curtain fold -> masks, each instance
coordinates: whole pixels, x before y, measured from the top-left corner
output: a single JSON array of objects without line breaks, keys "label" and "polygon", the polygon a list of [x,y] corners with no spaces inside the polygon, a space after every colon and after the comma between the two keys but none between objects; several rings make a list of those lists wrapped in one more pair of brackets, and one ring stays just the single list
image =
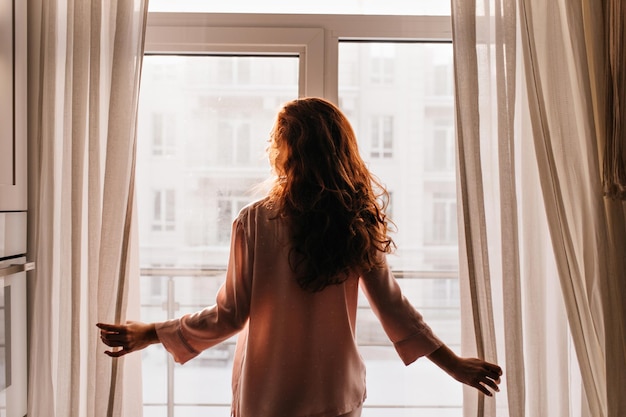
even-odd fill
[{"label": "curtain fold", "polygon": [[[590,1],[500,0],[476,3],[452,0],[458,139],[460,218],[465,227],[460,258],[468,264],[461,271],[463,313],[466,330],[463,337],[464,353],[481,353],[480,345],[495,345],[497,357],[505,367],[505,389],[497,397],[495,407],[481,407],[480,401],[465,401],[465,416],[493,415],[571,417],[585,416],[612,417],[626,415],[624,388],[626,384],[626,306],[626,249],[625,204],[617,199],[604,198],[603,175],[606,164],[605,148],[611,147],[608,131],[624,120],[610,95],[623,89],[623,81],[615,82],[614,62],[608,62],[619,48],[608,40],[615,29],[608,29],[609,2]],[[493,314],[494,333],[482,331],[485,318],[470,313]],[[485,293],[472,291],[475,282],[482,282]],[[477,256],[482,265],[476,269]]]},{"label": "curtain fold", "polygon": [[[589,119],[576,123],[573,119],[575,107],[581,104],[580,89],[570,90],[577,80],[572,72],[571,50],[559,33],[568,30],[568,12],[557,4],[545,7],[533,1],[520,1],[521,26],[530,111],[535,149],[552,243],[567,312],[569,325],[576,348],[586,394],[592,416],[606,415],[603,357],[601,339],[602,326],[594,315],[592,301],[588,297],[585,278],[587,278],[582,253],[577,253],[585,236],[576,234],[568,222],[568,215],[577,216],[596,213],[595,218],[586,218],[591,229],[597,229],[597,207],[593,208],[592,177],[595,151],[584,148],[584,138],[589,135]],[[567,176],[573,165],[581,170],[576,173],[581,181],[574,185]],[[551,16],[554,25],[547,25],[540,16]],[[575,204],[586,208],[577,213],[573,209]],[[580,118],[586,118],[580,108]],[[565,140],[569,142],[569,152]]]},{"label": "curtain fold", "polygon": [[[461,204],[459,219],[459,248],[460,254],[462,330],[462,350],[465,355],[477,356],[490,361],[497,362],[491,288],[490,261],[488,246],[480,143],[482,126],[478,117],[479,99],[479,57],[476,51],[478,45],[475,1],[452,0],[452,25],[454,52],[455,96],[457,103],[455,116],[457,136],[458,194]],[[485,397],[464,386],[464,416],[495,416],[495,401],[485,401]]]},{"label": "curtain fold", "polygon": [[147,10],[147,0],[101,1],[77,0],[28,0],[29,18],[29,167],[29,252],[38,265],[29,290],[30,344],[29,393],[28,415],[57,417],[142,415],[140,357],[114,360],[104,355],[95,323],[99,321],[124,321],[126,316],[138,317],[138,273],[134,203],[134,157],[137,104]]},{"label": "curtain fold", "polygon": [[603,201],[606,220],[607,251],[607,279],[603,280],[604,316],[607,323],[605,334],[607,405],[608,416],[626,415],[626,399],[623,394],[623,389],[626,385],[626,266],[626,203],[624,203],[624,183],[618,179],[623,176],[626,165],[626,89],[626,74],[624,70],[624,60],[626,60],[626,30],[624,26],[626,6],[623,2],[608,0],[599,3],[589,0],[583,0],[582,5],[582,15],[585,40],[587,67],[589,74],[592,102],[598,153],[602,159],[602,168],[604,191],[608,198]]},{"label": "curtain fold", "polygon": [[626,275],[624,264],[626,229],[624,225],[624,204],[602,198],[602,146],[604,141],[601,127],[605,120],[620,116],[614,107],[599,104],[606,101],[612,87],[597,81],[607,78],[603,51],[607,44],[606,31],[598,29],[597,16],[602,15],[602,2],[589,1],[575,2],[557,1],[552,10],[540,2],[524,0],[524,14],[526,22],[541,21],[538,16],[552,15],[551,25],[529,27],[525,34],[524,53],[528,58],[529,95],[535,95],[536,107],[530,104],[538,164],[543,177],[542,185],[546,210],[562,291],[587,401],[592,416],[618,416],[626,414],[626,407],[623,392],[626,370],[625,320],[624,299]]},{"label": "curtain fold", "polygon": [[512,0],[496,0],[494,10],[484,9],[484,15],[488,16],[493,15],[492,41],[484,42],[494,50],[489,54],[494,63],[490,67],[495,69],[495,93],[491,93],[491,104],[496,106],[493,117],[496,127],[498,164],[497,168],[500,224],[500,244],[502,311],[502,337],[504,343],[508,406],[513,415],[524,416],[526,399],[525,372],[526,366],[523,352],[524,346],[522,291],[521,277],[520,230],[518,191],[518,159],[515,138],[515,122],[517,78],[517,25],[516,3]]},{"label": "curtain fold", "polygon": [[606,105],[607,109],[605,122],[606,126],[606,142],[604,146],[603,180],[605,194],[611,198],[626,200],[626,3],[621,0],[604,0],[604,13],[605,53]]},{"label": "curtain fold", "polygon": [[[567,186],[573,197],[577,194],[586,200],[589,190],[581,188],[590,185],[580,182],[573,184],[559,174],[557,164],[562,164],[561,169],[568,169],[568,165],[582,168],[591,160],[581,161],[582,154],[579,149],[566,155],[567,150],[562,141],[564,137],[570,138],[572,147],[580,146],[580,136],[575,132],[582,127],[571,120],[571,105],[575,99],[567,91],[573,81],[570,70],[572,63],[566,51],[557,49],[558,42],[548,42],[547,38],[560,37],[558,33],[567,28],[567,16],[561,15],[557,3],[543,11],[540,5],[531,1],[520,1],[520,8],[523,45],[529,102],[536,156],[540,174],[543,197],[552,239],[552,245],[567,309],[569,325],[578,351],[582,353],[578,356],[586,392],[592,415],[599,416],[606,415],[606,406],[603,402],[603,373],[601,336],[596,333],[603,330],[594,321],[589,298],[584,287],[585,271],[576,258],[576,239],[567,223],[567,212],[571,203],[563,194]],[[538,17],[547,13],[558,23],[551,26],[544,23]],[[555,108],[555,100],[550,100],[550,95],[557,95],[566,106]],[[549,64],[548,57],[562,63],[559,67]],[[539,52],[538,45],[551,45]],[[573,159],[567,161],[562,158],[567,156]],[[555,124],[552,132],[550,122]],[[580,191],[575,186],[581,186]]]}]

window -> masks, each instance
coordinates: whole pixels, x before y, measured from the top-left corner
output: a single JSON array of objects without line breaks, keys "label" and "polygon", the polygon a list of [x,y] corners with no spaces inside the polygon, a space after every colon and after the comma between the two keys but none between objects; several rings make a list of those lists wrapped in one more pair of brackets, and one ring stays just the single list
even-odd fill
[{"label": "window", "polygon": [[155,190],[153,193],[153,210],[152,231],[171,231],[175,230],[175,189],[164,189],[162,190]]},{"label": "window", "polygon": [[455,170],[455,137],[453,120],[448,119],[442,120],[435,120],[431,137],[431,146],[429,152],[425,152],[426,161],[426,165],[429,171],[436,172],[447,172],[453,174]]},{"label": "window", "polygon": [[152,153],[156,156],[165,156],[170,155],[175,152],[175,121],[173,115],[159,112],[152,113]]},{"label": "window", "polygon": [[250,83],[250,60],[245,58],[235,60],[224,57],[218,61],[218,79],[220,84],[243,85]]},{"label": "window", "polygon": [[448,63],[442,63],[434,66],[433,71],[434,77],[434,81],[432,85],[432,90],[434,95],[439,96],[451,96],[453,93],[453,89],[452,82],[453,78],[452,73],[452,66]]},{"label": "window", "polygon": [[[231,56],[150,54],[144,57],[138,141],[138,197],[140,232],[140,260],[142,267],[142,317],[149,321],[162,320],[200,309],[210,303],[224,278],[223,269],[227,260],[232,221],[242,207],[254,199],[254,188],[266,178],[270,170],[264,151],[279,103],[298,97],[300,59],[292,53],[269,57],[252,53],[245,57],[235,54]],[[230,369],[227,364],[232,355],[233,339],[215,349],[202,353],[201,357],[184,367],[175,367],[170,357],[161,350],[146,351],[143,361],[145,416],[194,416],[194,409],[203,415],[229,415],[230,391]],[[173,135],[175,149],[170,158],[154,160],[145,144],[153,141],[146,124],[150,124],[152,109],[167,109],[185,123],[177,124]],[[224,68],[242,68],[241,60],[246,60],[248,78],[232,77],[230,84],[223,84]],[[210,394],[195,382],[196,375],[208,373],[217,378]],[[154,82],[154,72],[178,74],[167,89]],[[163,240],[142,232],[147,230],[143,223],[152,218],[153,225],[147,229],[171,230]],[[180,216],[165,215],[171,212],[174,189]],[[151,197],[147,196],[151,188],[159,190]],[[141,214],[152,211],[150,218]],[[164,259],[169,267],[162,268]]]},{"label": "window", "polygon": [[372,158],[391,158],[393,155],[393,116],[372,116],[371,131],[371,149],[370,154]]},{"label": "window", "polygon": [[227,196],[220,195],[218,198],[218,213],[217,218],[218,244],[225,245],[229,245],[231,234],[231,226],[233,221],[236,217],[240,210],[250,202],[249,198],[243,195]]},{"label": "window", "polygon": [[234,119],[230,120],[226,120],[218,123],[218,136],[217,136],[219,160],[220,164],[228,165],[229,164],[245,164],[250,163],[251,157],[251,128],[249,115],[243,115],[241,120]]},{"label": "window", "polygon": [[432,203],[432,216],[429,222],[432,228],[432,236],[431,240],[432,244],[455,244],[457,241],[457,227],[456,204],[456,197],[454,193],[443,193],[439,192],[433,194]]},{"label": "window", "polygon": [[370,46],[370,63],[371,67],[370,74],[370,79],[373,84],[391,84],[394,82],[395,58],[396,49],[394,44],[390,43],[372,43]]},{"label": "window", "polygon": [[[441,121],[454,120],[451,96],[437,96],[423,87],[426,79],[433,76],[432,57],[451,58],[450,32],[449,17],[276,15],[192,15],[162,14],[149,16],[141,91],[138,148],[138,192],[142,277],[142,318],[147,321],[162,320],[195,311],[214,302],[214,296],[225,276],[232,221],[242,207],[259,196],[254,192],[270,172],[264,152],[276,112],[283,102],[301,96],[321,96],[338,103],[353,125],[363,157],[372,171],[393,195],[393,210],[387,212],[399,229],[393,236],[399,249],[389,260],[407,297],[415,304],[438,334],[442,334],[452,349],[460,348],[460,316],[458,299],[457,246],[447,229],[454,209],[445,203],[454,196],[455,175],[432,174],[426,154],[435,146],[437,131],[448,131]],[[462,388],[428,361],[420,361],[408,368],[402,364],[364,297],[359,299],[357,337],[368,371],[368,396],[363,417],[401,416],[419,413],[433,417],[462,416]],[[175,366],[168,354],[156,346],[146,351],[143,361],[144,385],[144,415],[165,417],[230,416],[232,359],[235,337],[181,367]],[[174,189],[178,213],[168,239],[160,240],[146,233],[145,213],[153,210],[146,190]],[[148,158],[143,144],[152,140],[147,124],[155,110],[176,115],[172,158]],[[169,76],[167,89],[153,80],[152,71]],[[438,203],[447,210],[441,219],[432,217]],[[436,232],[432,220],[444,222]],[[452,196],[435,194],[452,190]],[[235,1],[223,7],[237,7]],[[436,2],[416,2],[428,6]],[[441,237],[434,245],[435,234]]]},{"label": "window", "polygon": [[161,279],[156,278],[152,280],[151,281],[149,287],[150,291],[149,292],[150,297],[159,299],[162,298],[163,294],[163,280],[161,276]]}]

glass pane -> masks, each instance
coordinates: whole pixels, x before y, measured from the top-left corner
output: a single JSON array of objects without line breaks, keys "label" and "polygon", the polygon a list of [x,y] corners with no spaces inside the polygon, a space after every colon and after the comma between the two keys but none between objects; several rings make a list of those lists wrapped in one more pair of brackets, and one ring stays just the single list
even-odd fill
[{"label": "glass pane", "polygon": [[163,12],[209,12],[232,13],[283,13],[306,14],[351,14],[374,15],[450,15],[450,1],[432,0],[343,0],[339,1],[333,0],[296,0],[287,2],[283,0],[234,0],[222,2],[214,2],[203,0],[150,0],[149,10]]},{"label": "glass pane", "polygon": [[[146,56],[144,60],[139,111],[137,189],[140,213],[150,213],[154,224],[150,225],[148,216],[140,217],[141,265],[194,266],[224,266],[227,260],[228,238],[230,224],[237,213],[235,208],[256,198],[252,188],[267,178],[269,171],[265,150],[275,115],[281,104],[298,96],[298,57],[202,56]],[[153,139],[164,135],[156,128],[166,128],[173,138],[171,153],[154,152],[149,148],[163,145]],[[225,80],[225,67],[232,75],[246,67],[245,84],[240,84],[238,75]],[[154,123],[155,115],[168,115],[169,124]]]},{"label": "glass pane", "polygon": [[[232,221],[242,207],[258,197],[253,191],[254,186],[268,178],[270,168],[265,153],[274,118],[281,104],[298,96],[298,75],[299,59],[294,57],[210,56],[145,56],[143,66],[139,109],[138,148],[136,180],[139,215],[142,321],[161,321],[195,311],[213,303],[217,290],[224,279],[224,270],[227,262]],[[144,415],[168,416],[168,405],[177,417],[229,415],[231,396],[231,370],[235,338],[207,351],[183,367],[174,364],[169,354],[160,346],[151,347],[143,352]]]},{"label": "glass pane", "polygon": [[[137,183],[142,274],[142,319],[156,321],[195,311],[214,302],[215,294],[224,277],[232,219],[244,205],[255,198],[250,188],[267,178],[269,167],[263,150],[276,113],[282,103],[297,96],[298,58],[274,57],[197,57],[147,56],[144,62],[140,116]],[[452,96],[444,95],[446,83],[438,72],[452,64],[451,45],[341,43],[340,48],[340,105],[352,122],[361,141],[361,154],[393,194],[393,218],[401,232],[394,236],[400,250],[390,259],[404,290],[440,336],[454,349],[460,345],[460,331],[456,247],[450,240],[449,222],[454,218],[454,166],[447,163],[455,158],[447,136],[435,132],[453,129]],[[368,371],[368,397],[363,416],[423,414],[437,416],[461,416],[461,386],[427,361],[404,368],[364,298],[359,300],[358,340]],[[144,361],[144,412],[165,415],[169,399],[177,417],[228,415],[232,361],[235,339],[231,339],[180,368],[162,349],[148,349]],[[152,152],[154,126],[169,125],[166,137],[174,137],[167,152]],[[150,225],[154,220],[154,193],[173,196],[159,201],[162,227],[155,231]],[[166,116],[162,125],[153,122],[155,112]],[[434,152],[451,152],[450,156],[434,158]],[[435,234],[443,241],[434,243]]]},{"label": "glass pane", "polygon": [[[398,230],[392,235],[398,247],[397,252],[388,258],[406,295],[417,307],[437,334],[459,353],[460,346],[460,310],[458,282],[458,250],[456,238],[455,158],[453,145],[454,117],[452,79],[452,45],[445,43],[393,43],[341,42],[339,46],[339,104],[350,120],[358,138],[361,153],[369,167],[393,196],[393,211],[388,211]],[[363,416],[396,415],[462,416],[462,387],[429,361],[419,361],[407,368],[402,365],[365,300],[361,300],[357,326],[359,341],[367,367],[368,399],[365,404]]]}]

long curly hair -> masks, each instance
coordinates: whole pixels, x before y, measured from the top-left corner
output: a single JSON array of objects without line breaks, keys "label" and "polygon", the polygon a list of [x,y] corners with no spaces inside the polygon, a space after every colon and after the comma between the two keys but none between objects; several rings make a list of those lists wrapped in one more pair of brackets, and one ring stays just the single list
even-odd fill
[{"label": "long curly hair", "polygon": [[332,103],[320,98],[306,98],[288,102],[278,113],[272,133],[268,151],[270,161],[277,176],[269,191],[268,204],[276,208],[279,216],[289,221],[291,233],[289,261],[301,288],[313,292],[320,291],[330,285],[343,283],[351,274],[366,272],[378,266],[382,262],[378,252],[390,253],[395,247],[393,240],[388,236],[390,223],[384,211],[389,199],[388,193],[378,180],[371,174],[360,156],[354,131],[344,114]]}]

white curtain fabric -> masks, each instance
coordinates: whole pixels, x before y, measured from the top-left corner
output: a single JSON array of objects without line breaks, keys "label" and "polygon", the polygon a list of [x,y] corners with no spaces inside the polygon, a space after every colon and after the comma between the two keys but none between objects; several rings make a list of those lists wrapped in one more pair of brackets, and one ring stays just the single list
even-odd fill
[{"label": "white curtain fabric", "polygon": [[562,0],[546,3],[536,0],[523,0],[520,4],[522,42],[530,113],[537,160],[552,243],[569,324],[582,376],[582,381],[591,416],[621,416],[626,414],[626,400],[623,394],[626,383],[626,312],[624,305],[626,290],[626,229],[624,223],[625,208],[622,202],[603,198],[601,176],[602,168],[601,151],[605,140],[607,113],[616,110],[602,105],[598,101],[606,102],[607,89],[599,77],[606,73],[605,59],[606,28],[602,19],[605,3],[592,0],[573,2]]},{"label": "white curtain fabric", "polygon": [[[499,241],[499,233],[492,226],[498,226],[500,213],[493,204],[494,188],[498,187],[497,154],[498,145],[493,138],[500,137],[505,142],[509,140],[509,107],[515,96],[508,97],[505,90],[500,97],[495,95],[495,75],[504,76],[503,60],[498,61],[497,71],[495,61],[495,17],[480,10],[474,0],[452,0],[452,20],[454,55],[457,142],[459,221],[462,325],[462,350],[464,355],[477,356],[502,365],[508,378],[516,379],[515,373],[524,367],[510,367],[512,374],[508,374],[507,360],[498,352],[496,331],[502,327],[495,321],[503,318],[502,305],[498,303],[502,297],[494,297],[503,283],[491,278],[499,276],[500,252],[492,246]],[[487,398],[468,388],[464,388],[464,416],[496,416],[496,400]],[[497,132],[497,123],[491,119],[497,117],[497,105],[499,98],[503,104],[503,132]],[[511,292],[513,309],[520,303],[519,292]],[[516,212],[513,199],[511,225],[515,233]],[[516,280],[519,274],[517,265],[513,262],[511,280]],[[498,20],[498,30],[511,29]],[[497,398],[501,402],[507,390],[503,389]],[[514,234],[511,241],[513,251],[517,250]],[[519,330],[519,323],[514,323],[509,329]],[[519,322],[519,314],[514,314],[512,319]],[[516,59],[509,52],[508,59]],[[486,177],[497,181],[485,181]],[[523,380],[518,386],[524,388]],[[505,37],[498,37],[502,43]],[[514,80],[514,72],[510,77]]]},{"label": "white curtain fabric", "polygon": [[134,171],[137,103],[148,0],[28,0],[29,74],[29,252],[37,266],[33,281],[29,283],[30,353],[28,415],[54,417],[141,416],[140,356],[114,360],[104,355],[96,322],[123,322],[127,314],[138,318],[138,311],[127,310],[127,305],[138,307],[138,271],[134,216]]},{"label": "white curtain fabric", "polygon": [[626,346],[625,339],[626,249],[625,204],[603,197],[601,162],[607,109],[606,102],[606,35],[603,2],[588,0],[496,0],[483,2],[452,0],[456,87],[460,217],[462,236],[462,302],[464,326],[463,349],[465,354],[476,354],[504,365],[503,391],[494,400],[483,398],[466,389],[465,416],[488,416],[613,417],[626,415]]}]

